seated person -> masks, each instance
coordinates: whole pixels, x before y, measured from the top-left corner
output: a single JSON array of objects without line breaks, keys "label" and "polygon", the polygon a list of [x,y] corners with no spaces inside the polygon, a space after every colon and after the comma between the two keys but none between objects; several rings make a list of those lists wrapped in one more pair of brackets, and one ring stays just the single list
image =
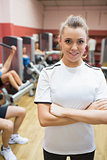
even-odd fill
[{"label": "seated person", "polygon": [[17,71],[12,70],[2,75],[0,79],[0,84],[6,84],[8,81],[12,86],[13,87],[18,91],[26,87],[30,82],[28,80],[26,83],[22,83],[22,82],[19,76],[16,72]]},{"label": "seated person", "polygon": [[[18,130],[22,123],[26,113],[25,109],[21,107],[17,106],[6,106],[6,105],[2,107],[0,105],[0,130],[2,130],[2,141],[1,150],[1,154],[4,158],[6,160],[17,160],[16,156],[14,154],[8,144],[16,144],[14,143],[21,144],[25,144],[29,141],[27,140],[29,139],[21,137],[18,133]],[[8,119],[11,118],[15,118],[14,123],[10,120]]]},{"label": "seated person", "polygon": [[46,55],[45,54],[45,52],[40,50],[39,47],[39,42],[36,42],[35,45],[35,63],[37,64],[41,62],[42,60],[42,56]]},{"label": "seated person", "polygon": [[10,67],[14,54],[16,50],[16,47],[14,46],[12,46],[12,49],[10,55],[7,59],[3,66],[0,70],[0,83],[1,85],[6,83],[9,82],[10,82],[11,85],[18,91],[22,89],[27,86],[30,82],[28,80],[26,83],[22,83],[22,82],[19,76],[16,72],[17,71],[11,70],[12,71],[8,71]]},{"label": "seated person", "polygon": [[[3,105],[4,106],[0,105],[0,130],[4,131],[2,133],[2,142],[3,144],[1,146],[1,154],[5,159],[6,160],[17,160],[16,156],[13,153],[11,149],[8,144],[14,144],[16,143],[21,144],[25,144],[29,141],[27,140],[29,139],[21,137],[18,133],[18,130],[22,123],[26,113],[25,109],[21,107],[13,106],[9,106],[5,104]],[[7,67],[5,67],[2,68],[0,73],[3,74],[1,73],[5,74],[8,71],[9,67],[9,65],[5,64],[3,65],[5,66],[7,65]],[[7,120],[10,118],[15,118],[14,122],[13,124],[11,120]],[[12,64],[10,63],[11,61],[10,57],[12,57],[13,56],[11,54],[8,59],[10,59],[8,64]],[[1,96],[0,102],[1,102],[3,98]],[[0,86],[1,88],[2,82],[2,81],[1,81]],[[13,54],[14,50],[12,50],[12,54]],[[7,61],[5,62],[7,63]]]},{"label": "seated person", "polygon": [[26,53],[26,47],[24,47],[23,50],[23,63],[24,67],[28,67],[28,66],[30,62],[30,58]]},{"label": "seated person", "polygon": [[26,47],[23,47],[23,68],[24,72],[23,77],[24,77],[24,81],[30,82],[30,79],[32,79],[32,75],[28,73],[28,67],[30,62],[30,58],[27,54],[26,51],[27,51]]},{"label": "seated person", "polygon": [[46,52],[41,51],[39,48],[39,42],[36,42],[35,45],[35,55],[38,54],[42,54]]}]

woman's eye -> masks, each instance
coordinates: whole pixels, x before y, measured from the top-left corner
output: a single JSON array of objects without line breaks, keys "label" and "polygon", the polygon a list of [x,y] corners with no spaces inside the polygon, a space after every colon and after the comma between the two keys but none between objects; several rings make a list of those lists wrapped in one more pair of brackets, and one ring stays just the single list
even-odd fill
[{"label": "woman's eye", "polygon": [[71,40],[67,39],[69,40],[65,40],[65,43],[70,44],[71,44]]},{"label": "woman's eye", "polygon": [[85,42],[83,40],[79,40],[78,43],[79,44],[83,44]]}]

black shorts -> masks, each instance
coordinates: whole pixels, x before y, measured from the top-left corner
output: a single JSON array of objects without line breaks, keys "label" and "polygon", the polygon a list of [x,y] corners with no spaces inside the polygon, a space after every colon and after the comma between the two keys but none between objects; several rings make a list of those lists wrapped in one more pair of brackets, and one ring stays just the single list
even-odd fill
[{"label": "black shorts", "polygon": [[88,153],[83,154],[71,155],[61,155],[50,153],[45,150],[43,150],[44,158],[44,160],[66,160],[68,156],[69,158],[70,156],[70,160],[94,160],[94,153],[95,151]]},{"label": "black shorts", "polygon": [[0,79],[0,88],[3,84],[1,78]]},{"label": "black shorts", "polygon": [[0,105],[0,118],[6,119],[5,118],[6,114],[8,106],[9,105],[6,105],[2,107]]}]

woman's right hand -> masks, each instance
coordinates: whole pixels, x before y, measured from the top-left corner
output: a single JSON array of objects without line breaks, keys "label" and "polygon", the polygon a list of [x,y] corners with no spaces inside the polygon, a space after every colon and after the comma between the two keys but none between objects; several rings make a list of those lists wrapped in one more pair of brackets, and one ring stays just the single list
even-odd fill
[{"label": "woman's right hand", "polygon": [[103,100],[99,100],[92,103],[88,106],[87,110],[107,110],[107,99],[101,99]]},{"label": "woman's right hand", "polygon": [[63,117],[64,111],[65,113],[65,108],[63,108],[63,107],[58,105],[54,103],[52,103],[51,106],[50,113],[54,115],[59,117]]}]

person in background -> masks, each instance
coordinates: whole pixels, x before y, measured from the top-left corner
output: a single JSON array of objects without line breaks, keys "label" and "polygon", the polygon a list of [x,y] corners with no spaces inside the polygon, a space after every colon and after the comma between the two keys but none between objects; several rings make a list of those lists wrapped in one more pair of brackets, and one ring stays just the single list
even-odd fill
[{"label": "person in background", "polygon": [[26,47],[23,47],[23,63],[24,67],[28,67],[28,66],[30,62],[30,58],[26,53],[27,49],[26,51]]},{"label": "person in background", "polygon": [[40,50],[39,47],[39,42],[35,42],[35,63],[38,64],[42,61],[44,56],[45,56],[45,52]]},{"label": "person in background", "polygon": [[[18,133],[19,128],[21,125],[23,121],[26,114],[26,110],[23,108],[19,106],[9,106],[5,104],[2,106],[1,104],[0,107],[0,128],[2,136],[2,139],[1,152],[0,152],[2,156],[3,156],[5,160],[17,160],[16,156],[14,154],[8,144],[13,144],[17,143],[18,144],[26,144],[28,142],[28,138],[21,137]],[[5,75],[6,71],[7,73],[9,69],[15,52],[16,51],[16,47],[12,46],[12,50],[10,55],[6,61],[0,72],[0,75]],[[3,95],[1,93],[0,95],[0,105],[1,103]],[[9,119],[11,118],[15,118],[13,123],[10,119],[9,121]],[[2,86],[2,82],[0,79],[0,87]]]},{"label": "person in background", "polygon": [[39,42],[35,42],[35,55],[42,54],[46,52],[41,51],[39,48]]},{"label": "person in background", "polygon": [[[2,139],[1,152],[0,152],[2,156],[3,156],[5,160],[17,160],[16,156],[14,154],[8,144],[16,144],[14,143],[21,144],[26,144],[28,142],[28,138],[21,137],[18,133],[19,128],[21,125],[24,119],[26,112],[27,111],[23,108],[19,106],[9,106],[5,105],[3,106],[4,107],[0,106],[0,130],[2,130]],[[9,119],[11,118],[15,118],[13,123],[10,119],[9,121]]]},{"label": "person in background", "polygon": [[30,83],[30,79],[32,79],[32,75],[28,73],[28,68],[31,61],[30,62],[30,58],[27,54],[27,50],[25,46],[23,49],[23,68],[24,72],[23,70],[24,75],[23,73],[24,81],[28,81],[26,82]]},{"label": "person in background", "polygon": [[43,148],[44,160],[66,160],[68,155],[71,160],[94,160],[95,146],[94,138],[94,134],[92,124],[107,124],[107,86],[105,78],[100,68],[93,67],[89,65],[83,61],[84,54],[87,43],[88,33],[88,27],[84,19],[80,16],[75,16],[71,15],[62,24],[60,29],[60,33],[59,42],[61,49],[63,55],[61,60],[52,66],[44,68],[41,72],[39,78],[34,101],[37,105],[38,111],[38,118],[41,126],[45,128],[45,134],[43,144]]},{"label": "person in background", "polygon": [[88,43],[88,51],[89,59],[89,63],[90,65],[95,66],[95,54],[96,44],[96,40],[92,38],[89,38]]},{"label": "person in background", "polygon": [[12,60],[16,50],[16,47],[14,46],[12,46],[12,49],[10,54],[3,66],[0,70],[0,84],[1,86],[7,83],[8,81],[12,86],[13,87],[18,91],[24,88],[28,85],[28,82],[24,83],[23,84],[19,76],[15,70],[11,70],[9,71],[10,66],[12,62]]}]

